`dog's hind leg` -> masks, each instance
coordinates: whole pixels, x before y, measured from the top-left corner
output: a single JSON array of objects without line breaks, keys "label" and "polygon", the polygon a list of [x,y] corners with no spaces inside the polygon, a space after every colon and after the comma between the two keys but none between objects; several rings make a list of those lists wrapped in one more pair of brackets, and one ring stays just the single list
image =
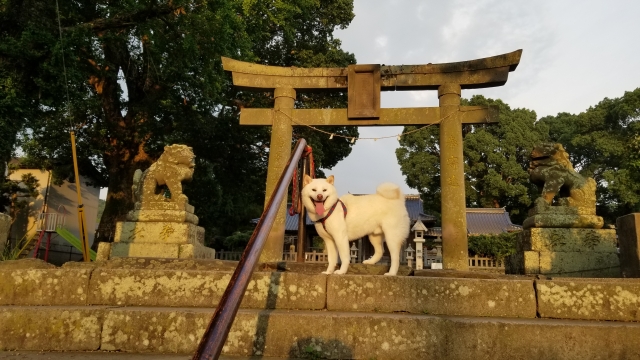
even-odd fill
[{"label": "dog's hind leg", "polygon": [[328,265],[327,270],[322,274],[330,274],[334,273],[337,262],[337,256],[336,245],[333,239],[331,238],[323,238],[327,252],[328,258]]},{"label": "dog's hind leg", "polygon": [[390,268],[388,272],[383,275],[396,276],[399,266],[399,257],[401,249],[402,241],[398,241],[395,239],[391,239],[394,241],[389,241],[389,238],[387,238],[387,246],[389,250],[391,262]]},{"label": "dog's hind leg", "polygon": [[374,249],[374,254],[368,259],[363,261],[363,264],[375,264],[382,258],[384,250],[383,245],[383,240],[384,238],[382,233],[378,234],[370,234],[368,235],[370,243],[371,243]]}]

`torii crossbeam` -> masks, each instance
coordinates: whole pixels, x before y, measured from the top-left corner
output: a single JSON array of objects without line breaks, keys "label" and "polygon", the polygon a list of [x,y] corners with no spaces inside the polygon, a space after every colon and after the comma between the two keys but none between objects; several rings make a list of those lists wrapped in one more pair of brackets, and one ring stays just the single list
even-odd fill
[{"label": "torii crossbeam", "polygon": [[[222,57],[224,70],[231,72],[234,85],[244,89],[256,91],[273,91],[275,100],[274,109],[242,109],[240,119],[241,125],[271,125],[272,129],[266,196],[271,193],[290,156],[293,125],[328,126],[415,126],[440,123],[441,202],[443,254],[443,264],[445,269],[468,270],[468,249],[466,227],[462,124],[485,123],[497,122],[497,113],[490,108],[474,106],[460,106],[461,90],[500,86],[506,83],[509,73],[515,70],[521,58],[522,49],[502,55],[461,62],[437,64],[392,66],[376,65],[352,65],[346,68],[288,68],[253,64]],[[380,91],[391,91],[396,90],[438,90],[439,107],[411,108],[380,108]],[[296,94],[301,91],[342,91],[348,90],[348,109],[294,109]],[[282,261],[286,204],[282,203],[260,261]]]}]

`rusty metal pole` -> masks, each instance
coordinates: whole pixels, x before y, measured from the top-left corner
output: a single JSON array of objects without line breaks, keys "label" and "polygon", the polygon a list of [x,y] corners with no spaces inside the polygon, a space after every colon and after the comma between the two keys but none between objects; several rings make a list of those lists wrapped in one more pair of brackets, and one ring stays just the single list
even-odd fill
[{"label": "rusty metal pole", "polygon": [[298,228],[297,253],[296,262],[303,263],[305,262],[304,255],[305,251],[306,231],[306,209],[302,203],[301,192],[302,191],[304,175],[308,173],[308,156],[302,159],[302,163],[299,182],[298,190],[299,208],[300,209],[298,223]]},{"label": "rusty metal pole", "polygon": [[441,197],[443,256],[443,268],[450,269],[468,271],[468,249],[464,176],[462,125],[459,115],[461,88],[459,84],[446,83],[438,87],[438,93],[441,119],[440,132]]},{"label": "rusty metal pole", "polygon": [[[292,127],[291,117],[296,97],[296,93],[295,89],[289,88],[276,88],[274,92],[275,103],[269,155],[265,202],[265,208],[269,200],[269,196],[275,189],[276,184],[286,165],[291,153]],[[286,200],[277,206],[279,206],[276,218],[270,231],[269,236],[261,254],[260,262],[267,262],[282,261],[284,241],[286,212]]]},{"label": "rusty metal pole", "polygon": [[80,186],[81,186],[78,169],[76,149],[75,132],[71,131],[70,133],[71,139],[73,162],[74,166],[75,182],[77,193],[77,198],[78,226],[81,243],[82,247],[83,259],[84,262],[89,262],[90,260],[86,221],[84,211],[84,206],[82,200],[81,191]]}]

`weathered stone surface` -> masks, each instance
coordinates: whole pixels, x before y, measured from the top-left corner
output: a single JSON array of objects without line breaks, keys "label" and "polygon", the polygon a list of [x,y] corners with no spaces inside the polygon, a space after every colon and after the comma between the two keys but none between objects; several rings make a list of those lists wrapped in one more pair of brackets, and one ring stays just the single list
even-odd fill
[{"label": "weathered stone surface", "polygon": [[548,318],[577,319],[606,320],[633,321],[640,321],[640,280],[623,279],[555,279],[553,280],[537,280],[536,284],[538,300],[538,311],[541,317]]},{"label": "weathered stone surface", "polygon": [[505,273],[510,274],[544,274],[556,276],[585,277],[617,277],[621,274],[619,268],[620,264],[617,253],[615,230],[609,229],[531,228],[522,232],[517,239],[516,253],[510,256],[506,263]]},{"label": "weathered stone surface", "polygon": [[40,259],[34,258],[23,258],[25,259],[0,261],[0,269],[9,269],[13,270],[22,269],[54,269],[57,267],[54,265],[46,262]]},{"label": "weathered stone surface", "polygon": [[85,350],[99,350],[102,329],[103,315],[103,309],[95,307],[90,308],[72,307],[24,307],[12,306],[10,307],[0,307],[0,350],[63,350],[74,351]]},{"label": "weathered stone surface", "polygon": [[545,274],[559,276],[584,277],[620,277],[620,272],[618,255],[615,253],[595,253],[573,252],[539,252],[540,274]]},{"label": "weathered stone surface", "polygon": [[215,250],[207,247],[201,244],[197,243],[198,244],[181,244],[179,250],[179,258],[189,259],[193,258],[204,259],[215,259]]},{"label": "weathered stone surface", "polygon": [[[268,269],[282,271],[286,271],[309,274],[319,274],[326,270],[328,264],[322,263],[308,263],[286,262],[270,262],[262,264],[264,272]],[[373,265],[363,264],[350,264],[348,273],[355,275],[382,275],[389,271],[389,265]],[[413,271],[413,269],[405,265],[400,265],[396,276],[409,276]]]},{"label": "weathered stone surface", "polygon": [[111,247],[112,243],[102,242],[101,241],[98,245],[98,249],[96,257],[96,261],[99,262],[105,261],[109,259],[110,257],[111,251]]},{"label": "weathered stone surface", "polygon": [[518,243],[519,250],[529,251],[550,252],[601,252],[616,253],[616,233],[614,229],[563,228],[532,228],[523,231],[520,235],[520,239]]},{"label": "weathered stone surface", "polygon": [[[140,270],[97,269],[91,278],[89,304],[135,306],[207,307],[216,306],[228,284],[232,274],[228,272],[194,271]],[[248,286],[241,306],[250,308],[321,309],[325,308],[326,290],[326,275],[310,275],[278,272],[270,273],[256,272]]]},{"label": "weathered stone surface", "polygon": [[[116,269],[147,269],[170,270],[208,270],[233,271],[239,262],[236,261],[212,260],[208,259],[178,259],[156,258],[114,258],[104,262],[99,263],[99,268]],[[66,263],[63,267],[71,265],[80,266],[84,263]]]},{"label": "weathered stone surface", "polygon": [[173,222],[182,223],[184,222],[198,225],[198,218],[195,214],[182,210],[147,210],[134,210],[129,212],[126,217],[127,221],[138,222]]},{"label": "weathered stone surface", "polygon": [[[551,320],[476,318],[364,313],[336,313],[276,310],[268,312],[253,310],[240,310],[223,349],[224,355],[305,358],[351,359],[404,359],[408,360],[435,359],[459,360],[466,359],[561,359],[571,360],[598,359],[640,359],[640,348],[636,345],[640,333],[640,325],[635,323],[618,323]],[[115,351],[193,353],[214,310],[156,309],[123,308],[109,310],[105,318],[101,349]]]},{"label": "weathered stone surface", "polygon": [[174,244],[203,244],[204,238],[204,228],[198,226],[190,223],[160,222],[117,222],[115,231],[114,242],[131,243]]},{"label": "weathered stone surface", "polygon": [[0,269],[0,301],[0,305],[83,305],[87,302],[89,279],[92,270],[80,269]]},{"label": "weathered stone surface", "polygon": [[623,216],[617,219],[616,226],[619,237],[621,273],[623,277],[640,278],[640,213],[634,213]]},{"label": "weathered stone surface", "polygon": [[535,294],[532,280],[465,279],[458,278],[396,277],[348,275],[344,276],[329,276],[327,282],[327,309],[333,311],[368,311],[391,312],[403,311],[413,313],[477,316],[526,317],[532,318],[536,316]]},{"label": "weathered stone surface", "polygon": [[526,229],[534,227],[547,228],[587,228],[600,229],[604,225],[604,221],[602,217],[594,215],[568,215],[546,214],[539,214],[526,218],[523,224],[523,228]]},{"label": "weathered stone surface", "polygon": [[170,244],[131,243],[126,243],[120,242],[118,243],[112,243],[111,248],[111,253],[110,258],[121,257],[138,257],[161,258],[179,258],[180,244]]}]

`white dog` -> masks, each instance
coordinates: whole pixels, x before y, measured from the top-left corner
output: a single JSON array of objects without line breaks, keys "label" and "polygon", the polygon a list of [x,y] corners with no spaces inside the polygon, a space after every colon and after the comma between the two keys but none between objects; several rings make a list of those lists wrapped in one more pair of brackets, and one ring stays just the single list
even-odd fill
[{"label": "white dog", "polygon": [[[369,259],[362,262],[366,264],[375,264],[380,260],[383,254],[383,241],[385,241],[390,252],[391,262],[390,271],[384,275],[396,275],[398,270],[401,247],[409,233],[410,220],[405,205],[405,198],[398,186],[391,183],[384,183],[378,186],[376,194],[359,196],[345,195],[339,199],[334,184],[334,177],[330,176],[326,179],[313,179],[306,174],[303,181],[302,201],[309,214],[310,219],[314,221],[317,232],[324,240],[328,255],[329,265],[325,274],[345,274],[348,270],[350,259],[350,252],[349,241],[355,240],[367,235],[374,248],[374,255]],[[341,266],[339,270],[335,270],[338,254],[341,260]]]}]

